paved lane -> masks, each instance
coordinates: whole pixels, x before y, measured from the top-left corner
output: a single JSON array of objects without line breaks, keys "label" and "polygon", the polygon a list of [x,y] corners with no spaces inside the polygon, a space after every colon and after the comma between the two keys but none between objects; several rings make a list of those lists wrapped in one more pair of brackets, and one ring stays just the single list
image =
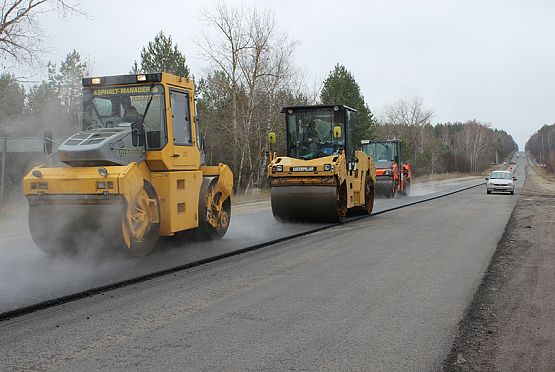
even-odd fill
[{"label": "paved lane", "polygon": [[[110,252],[92,253],[87,251],[85,241],[82,256],[67,258],[54,258],[46,256],[35,247],[29,235],[26,220],[26,214],[22,213],[19,220],[11,221],[0,230],[0,306],[1,312],[105,285],[161,270],[229,252],[312,229],[323,224],[277,224],[272,215],[269,202],[258,202],[234,207],[230,228],[225,238],[221,241],[202,243],[169,239],[162,240],[152,255],[138,259],[130,257],[124,252]],[[476,183],[476,178],[458,180],[448,180],[423,184],[414,186],[410,197],[391,200],[387,199],[376,199],[375,212],[455,190]]]}]

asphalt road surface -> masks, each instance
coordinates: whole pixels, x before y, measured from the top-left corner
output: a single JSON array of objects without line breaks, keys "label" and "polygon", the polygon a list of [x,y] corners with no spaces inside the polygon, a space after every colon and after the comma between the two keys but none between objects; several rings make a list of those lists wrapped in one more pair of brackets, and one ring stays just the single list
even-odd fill
[{"label": "asphalt road surface", "polygon": [[[192,370],[436,370],[449,352],[460,319],[481,279],[516,201],[517,195],[486,195],[484,186],[322,231],[241,255],[37,312],[0,323],[0,370],[37,369],[76,370],[99,369],[154,370],[167,369]],[[145,261],[133,260],[135,267],[143,267]],[[241,238],[230,235],[229,240]]]},{"label": "asphalt road surface", "polygon": [[[220,241],[205,243],[167,239],[161,240],[153,254],[145,258],[132,258],[125,251],[89,252],[84,239],[80,256],[67,258],[47,256],[37,249],[29,236],[25,210],[17,217],[0,227],[0,313],[24,306],[125,280],[153,272],[215,256],[315,228],[325,224],[284,224],[276,223],[272,215],[269,201],[251,203],[234,207],[230,227],[224,239]],[[450,180],[414,185],[410,197],[376,200],[374,211],[378,211],[438,195],[481,182],[476,178],[459,180]],[[93,235],[86,239],[94,239]]]}]

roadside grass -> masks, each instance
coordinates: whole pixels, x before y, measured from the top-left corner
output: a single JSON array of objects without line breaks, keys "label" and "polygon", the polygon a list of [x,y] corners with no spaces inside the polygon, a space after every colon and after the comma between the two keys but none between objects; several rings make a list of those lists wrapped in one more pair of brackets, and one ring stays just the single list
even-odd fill
[{"label": "roadside grass", "polygon": [[555,174],[551,173],[545,168],[535,165],[530,162],[529,164],[537,175],[551,182],[555,182]]},{"label": "roadside grass", "polygon": [[480,173],[458,172],[452,172],[448,173],[437,173],[419,176],[414,178],[413,183],[421,183],[446,180],[456,178],[476,177],[481,176],[488,173]]},{"label": "roadside grass", "polygon": [[262,201],[266,201],[270,199],[270,188],[266,189],[252,189],[247,193],[238,193],[232,196],[232,205],[239,205],[256,202]]},{"label": "roadside grass", "polygon": [[492,172],[492,171],[500,169],[505,166],[502,164],[491,164],[488,168],[481,172],[451,172],[422,175],[414,178],[414,183],[421,183],[433,181],[438,181],[456,178],[479,177],[485,176]]}]

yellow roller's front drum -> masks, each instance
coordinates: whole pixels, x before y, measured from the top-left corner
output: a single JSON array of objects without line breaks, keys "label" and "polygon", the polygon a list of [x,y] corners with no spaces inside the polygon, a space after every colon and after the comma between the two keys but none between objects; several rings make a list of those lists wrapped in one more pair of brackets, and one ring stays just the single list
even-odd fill
[{"label": "yellow roller's front drum", "polygon": [[39,249],[48,254],[68,254],[89,253],[95,251],[104,251],[121,246],[121,225],[123,206],[121,201],[111,204],[30,204],[29,209],[29,226],[31,235],[35,244]]},{"label": "yellow roller's front drum", "polygon": [[271,188],[271,202],[273,215],[279,222],[339,222],[344,219],[347,211],[346,204],[346,198],[341,187],[333,186],[279,186]]},{"label": "yellow roller's front drum", "polygon": [[125,210],[121,222],[123,241],[130,253],[136,256],[145,256],[152,252],[156,245],[159,234],[160,225],[159,220],[159,204],[158,199],[154,190],[147,182],[143,188],[131,203],[126,203]]}]

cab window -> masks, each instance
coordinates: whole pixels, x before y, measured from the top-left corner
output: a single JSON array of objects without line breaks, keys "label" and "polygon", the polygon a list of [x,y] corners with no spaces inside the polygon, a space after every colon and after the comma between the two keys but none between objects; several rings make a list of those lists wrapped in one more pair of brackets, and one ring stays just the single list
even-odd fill
[{"label": "cab window", "polygon": [[170,93],[170,102],[172,115],[174,142],[175,145],[192,145],[191,126],[191,121],[189,99],[189,95],[184,92],[171,90]]},{"label": "cab window", "polygon": [[355,144],[355,136],[354,132],[355,128],[355,112],[347,109],[345,111],[346,126],[347,130],[346,137],[346,155],[348,160],[351,161],[355,159],[355,153],[356,149]]},{"label": "cab window", "polygon": [[128,127],[135,122],[143,122],[146,132],[148,149],[161,149],[167,144],[164,91],[162,85],[138,85],[137,86],[105,87],[88,88],[83,90],[83,130],[98,128]]}]

